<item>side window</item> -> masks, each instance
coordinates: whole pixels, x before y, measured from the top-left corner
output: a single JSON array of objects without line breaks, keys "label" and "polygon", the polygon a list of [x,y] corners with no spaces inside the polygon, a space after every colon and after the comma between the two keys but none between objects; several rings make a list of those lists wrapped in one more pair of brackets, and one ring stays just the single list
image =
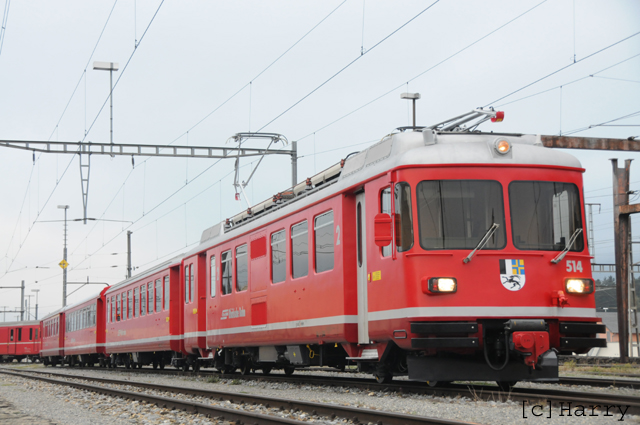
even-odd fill
[{"label": "side window", "polygon": [[[117,294],[116,299],[116,321],[120,321],[121,319],[121,295],[119,294]],[[74,315],[77,320],[77,317],[74,313]],[[76,328],[76,325],[74,325],[74,328]]]},{"label": "side window", "polygon": [[14,329],[11,329],[10,332],[10,341],[13,341],[14,339]]},{"label": "side window", "polygon": [[116,320],[115,319],[115,296],[112,296],[111,299],[111,321],[113,324]]},{"label": "side window", "polygon": [[18,341],[22,341],[22,328],[18,328]]},{"label": "side window", "polygon": [[306,220],[291,227],[292,265],[292,277],[295,278],[303,277],[308,275],[308,224]]},{"label": "side window", "polygon": [[236,248],[236,289],[238,292],[247,290],[248,286],[248,259],[247,246],[246,244]]},{"label": "side window", "polygon": [[[110,322],[110,300],[108,297],[106,300],[106,310],[107,322]],[[67,319],[67,329],[68,327],[68,317]],[[45,333],[48,334],[48,332]]]},{"label": "side window", "polygon": [[184,273],[184,288],[185,292],[184,295],[185,304],[189,303],[189,266],[185,264]]},{"label": "side window", "polygon": [[330,270],[332,270],[334,266],[334,260],[333,211],[330,211],[316,217],[314,221],[315,255],[315,268],[318,273]]},{"label": "side window", "polygon": [[271,267],[272,265],[271,274],[272,282],[277,283],[284,282],[286,278],[286,239],[285,230],[281,230],[271,235]]},{"label": "side window", "polygon": [[222,295],[228,294],[232,292],[232,256],[231,251],[227,251],[222,253],[221,258],[221,273]]},{"label": "side window", "polygon": [[35,340],[38,340],[38,330],[36,327],[35,332]]},{"label": "side window", "polygon": [[[386,188],[382,190],[380,197],[380,213],[391,214],[391,192],[390,188]],[[387,257],[391,255],[392,247],[390,242],[390,244],[381,248],[381,254],[383,257]]]},{"label": "side window", "polygon": [[154,311],[154,290],[153,281],[149,282],[148,283],[148,305],[147,303],[148,310],[148,314],[152,314]]},{"label": "side window", "polygon": [[190,302],[193,302],[195,290],[195,288],[194,269],[193,271],[194,264],[189,265],[190,283],[190,294],[189,298]]},{"label": "side window", "polygon": [[210,291],[211,297],[215,297],[216,293],[216,284],[217,280],[216,269],[215,256],[211,256],[210,259]]},{"label": "side window", "polygon": [[128,301],[127,318],[130,319],[132,318],[133,306],[133,299],[132,292],[130,289],[128,292]]},{"label": "side window", "polygon": [[140,296],[141,304],[140,315],[145,317],[147,308],[146,303],[146,284],[145,284],[140,287]]},{"label": "side window", "polygon": [[33,339],[33,328],[30,328],[29,331],[29,340],[32,341]]},{"label": "side window", "polygon": [[133,311],[134,317],[138,317],[140,309],[140,301],[139,294],[139,290],[136,286],[136,288],[134,288],[134,309]]},{"label": "side window", "polygon": [[408,251],[413,245],[412,207],[411,200],[411,190],[409,185],[405,182],[400,182],[395,185],[395,226],[396,244],[398,252]]},{"label": "side window", "polygon": [[161,279],[157,279],[155,283],[155,311],[159,313],[162,309],[162,283]]},{"label": "side window", "polygon": [[170,282],[169,277],[168,275],[164,277],[164,308],[167,312],[169,310],[170,302]]}]

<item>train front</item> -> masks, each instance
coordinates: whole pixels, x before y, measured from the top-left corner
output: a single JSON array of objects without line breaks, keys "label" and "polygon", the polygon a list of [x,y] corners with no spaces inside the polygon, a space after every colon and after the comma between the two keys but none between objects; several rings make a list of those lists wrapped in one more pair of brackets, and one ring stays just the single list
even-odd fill
[{"label": "train front", "polygon": [[[492,380],[507,384],[522,380],[552,380],[558,377],[557,354],[586,353],[593,347],[606,346],[606,340],[596,337],[605,331],[595,315],[594,283],[592,279],[583,206],[582,169],[576,158],[563,152],[543,147],[536,136],[481,134],[434,133],[423,136],[425,145],[410,149],[401,155],[394,177],[391,211],[395,225],[392,261],[379,261],[380,274],[391,273],[396,284],[392,290],[375,287],[376,282],[369,282],[370,333],[373,340],[386,334],[405,355],[409,378],[427,381]],[[378,245],[384,244],[384,232],[379,232],[385,215],[376,216]],[[413,140],[415,133],[397,136],[399,146],[403,137]]]}]

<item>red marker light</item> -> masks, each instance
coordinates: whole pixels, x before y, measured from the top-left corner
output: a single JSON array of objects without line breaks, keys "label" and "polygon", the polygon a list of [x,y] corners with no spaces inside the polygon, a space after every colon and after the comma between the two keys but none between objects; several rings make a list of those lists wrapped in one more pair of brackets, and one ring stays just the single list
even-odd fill
[{"label": "red marker light", "polygon": [[502,122],[504,119],[504,112],[502,111],[497,111],[496,114],[497,115],[493,118],[491,118],[491,122]]}]

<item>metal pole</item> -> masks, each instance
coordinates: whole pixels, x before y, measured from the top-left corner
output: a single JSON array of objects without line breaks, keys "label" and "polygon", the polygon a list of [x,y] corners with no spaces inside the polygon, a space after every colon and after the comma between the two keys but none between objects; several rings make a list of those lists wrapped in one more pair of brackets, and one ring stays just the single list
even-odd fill
[{"label": "metal pole", "polygon": [[[113,67],[113,63],[111,63],[110,71],[110,142],[113,146],[113,101],[112,96],[113,86],[112,79]],[[113,147],[111,147],[111,152],[113,152]]]},{"label": "metal pole", "polygon": [[413,100],[412,98],[413,108],[413,126],[415,129],[416,125],[416,100],[418,100],[414,98]]},{"label": "metal pole", "polygon": [[24,292],[25,288],[25,282],[23,279],[21,282],[21,321],[25,320],[24,319],[24,314],[25,296]]},{"label": "metal pole", "polygon": [[130,278],[132,273],[131,252],[131,236],[132,232],[131,231],[127,231],[127,278]]},{"label": "metal pole", "polygon": [[297,141],[292,141],[291,153],[292,169],[292,187],[295,187],[297,183]]},{"label": "metal pole", "polygon": [[[64,209],[64,237],[63,260],[67,263],[67,211],[68,207]],[[67,267],[63,267],[63,307],[66,307],[67,295]]]},{"label": "metal pole", "polygon": [[35,314],[35,320],[38,320],[38,294],[40,290],[38,289],[31,290],[36,293],[36,297]]},{"label": "metal pole", "polygon": [[628,363],[629,332],[629,306],[628,302],[629,296],[628,292],[629,268],[629,227],[630,219],[629,214],[620,214],[620,207],[629,204],[629,177],[631,160],[625,160],[625,168],[621,169],[617,167],[617,159],[611,159],[613,168],[614,233],[616,268],[616,290],[619,336],[620,363]]}]

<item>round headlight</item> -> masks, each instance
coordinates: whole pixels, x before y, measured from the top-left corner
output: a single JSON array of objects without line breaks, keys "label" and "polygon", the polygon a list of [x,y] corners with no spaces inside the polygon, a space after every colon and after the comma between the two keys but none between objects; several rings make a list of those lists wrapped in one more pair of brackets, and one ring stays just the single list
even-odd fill
[{"label": "round headlight", "polygon": [[501,154],[506,154],[510,151],[511,147],[510,142],[505,139],[497,139],[494,143],[494,147],[497,152]]}]

